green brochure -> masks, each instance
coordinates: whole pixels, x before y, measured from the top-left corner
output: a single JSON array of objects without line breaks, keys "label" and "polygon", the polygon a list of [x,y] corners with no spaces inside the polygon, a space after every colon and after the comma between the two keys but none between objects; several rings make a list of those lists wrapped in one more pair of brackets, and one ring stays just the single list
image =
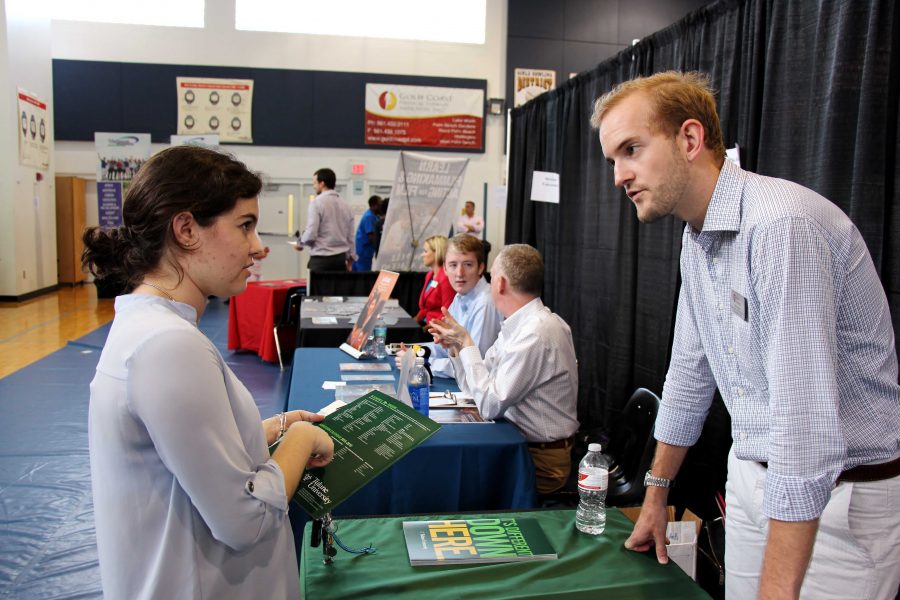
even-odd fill
[{"label": "green brochure", "polygon": [[335,451],[333,460],[326,467],[306,470],[293,499],[314,518],[322,517],[442,427],[410,407],[381,392],[373,390],[332,413],[317,424],[333,438]]},{"label": "green brochure", "polygon": [[556,552],[544,533],[537,519],[504,517],[498,518],[484,518],[467,520],[403,521],[403,530],[411,566],[507,562],[531,560],[550,560],[558,558]]}]

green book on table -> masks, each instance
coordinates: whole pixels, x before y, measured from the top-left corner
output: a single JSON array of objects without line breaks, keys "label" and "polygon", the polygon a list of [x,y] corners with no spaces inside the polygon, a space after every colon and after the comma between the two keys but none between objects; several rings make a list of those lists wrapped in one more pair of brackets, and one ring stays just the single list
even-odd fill
[{"label": "green book on table", "polygon": [[557,555],[536,518],[485,518],[466,520],[403,521],[403,530],[411,566],[492,563],[558,559]]},{"label": "green book on table", "polygon": [[293,499],[314,518],[322,517],[442,427],[410,407],[379,391],[373,390],[334,412],[317,424],[333,438],[335,452],[333,460],[325,467],[305,471]]}]

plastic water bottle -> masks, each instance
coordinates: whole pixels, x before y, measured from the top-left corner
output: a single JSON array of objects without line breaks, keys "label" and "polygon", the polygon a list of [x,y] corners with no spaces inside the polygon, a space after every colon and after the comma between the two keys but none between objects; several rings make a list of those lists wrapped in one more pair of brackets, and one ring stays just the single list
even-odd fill
[{"label": "plastic water bottle", "polygon": [[363,354],[369,357],[375,356],[375,340],[373,334],[369,334],[361,350]]},{"label": "plastic water bottle", "polygon": [[599,535],[604,531],[606,520],[606,510],[605,503],[608,486],[608,459],[601,451],[601,445],[597,443],[591,443],[588,447],[588,452],[579,464],[578,485],[580,500],[576,513],[576,527],[579,531],[593,535]]},{"label": "plastic water bottle", "polygon": [[429,415],[429,395],[430,391],[429,376],[424,366],[424,357],[415,357],[415,365],[410,375],[408,383],[408,389],[413,408],[425,416]]},{"label": "plastic water bottle", "polygon": [[373,331],[374,337],[374,357],[381,360],[387,356],[386,345],[387,327],[383,319],[379,318],[376,323]]}]

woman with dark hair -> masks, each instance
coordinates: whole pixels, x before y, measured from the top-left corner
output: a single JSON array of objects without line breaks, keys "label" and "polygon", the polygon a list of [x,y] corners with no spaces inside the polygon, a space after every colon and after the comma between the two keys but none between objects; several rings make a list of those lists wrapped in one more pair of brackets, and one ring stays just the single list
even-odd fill
[{"label": "woman with dark hair", "polygon": [[449,308],[456,294],[444,269],[444,260],[448,244],[448,237],[441,235],[436,235],[425,239],[422,257],[424,265],[430,269],[426,276],[423,288],[420,294],[419,305],[420,310],[415,317],[416,321],[425,327],[433,318],[443,318],[442,307]]},{"label": "woman with dark hair", "polygon": [[[328,434],[309,423],[322,418],[304,411],[293,411],[262,421],[253,399],[197,325],[210,295],[228,297],[244,290],[253,261],[264,253],[256,231],[260,178],[231,157],[201,147],[184,146],[165,149],[143,165],[132,183],[123,206],[124,227],[108,231],[94,227],[85,231],[82,262],[94,275],[118,281],[127,294],[116,298],[116,315],[92,381],[89,417],[90,458],[98,550],[104,596],[114,598],[299,597],[297,562],[287,507],[305,468],[328,464],[334,449]],[[270,456],[269,446],[281,442]]]}]

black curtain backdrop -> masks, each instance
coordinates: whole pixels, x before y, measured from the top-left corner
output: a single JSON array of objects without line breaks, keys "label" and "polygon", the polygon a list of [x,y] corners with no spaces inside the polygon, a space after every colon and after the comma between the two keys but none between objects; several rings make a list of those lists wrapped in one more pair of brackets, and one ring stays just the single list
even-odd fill
[{"label": "black curtain backdrop", "polygon": [[[642,385],[660,394],[668,362],[679,286],[678,263],[683,223],[670,217],[649,225],[639,225],[631,202],[614,186],[611,168],[605,163],[597,135],[588,125],[594,100],[621,81],[670,69],[708,72],[716,89],[726,147],[740,146],[743,169],[795,181],[831,199],[851,217],[866,241],[888,295],[895,331],[900,331],[900,204],[896,187],[898,172],[898,91],[900,84],[900,13],[893,0],[721,0],[699,10],[511,113],[506,243],[531,243],[543,253],[548,267],[544,301],[571,324],[579,363],[579,417],[583,427],[614,427],[630,392]],[[703,436],[719,439],[711,459],[716,464],[714,480],[724,481],[724,451],[731,442],[727,413],[717,399]],[[534,170],[560,173],[560,205],[529,201]],[[708,438],[694,460],[703,462],[710,453]]]}]

